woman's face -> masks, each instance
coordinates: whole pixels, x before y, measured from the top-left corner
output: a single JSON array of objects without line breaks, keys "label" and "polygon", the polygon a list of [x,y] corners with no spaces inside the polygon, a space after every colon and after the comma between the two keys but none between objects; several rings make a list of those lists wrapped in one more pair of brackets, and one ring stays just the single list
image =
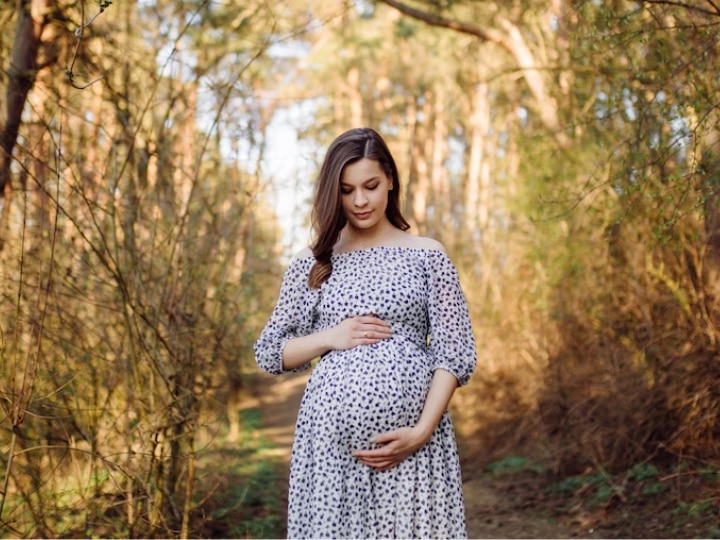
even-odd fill
[{"label": "woman's face", "polygon": [[393,186],[377,160],[362,158],[361,160],[345,166],[340,179],[340,190],[342,207],[349,225],[357,229],[368,230],[387,219],[385,211],[388,203],[388,192]]}]

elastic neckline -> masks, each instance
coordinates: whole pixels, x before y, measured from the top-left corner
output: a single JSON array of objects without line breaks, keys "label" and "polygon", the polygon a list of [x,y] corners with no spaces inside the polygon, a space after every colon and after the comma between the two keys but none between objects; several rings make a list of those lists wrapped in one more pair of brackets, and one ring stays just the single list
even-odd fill
[{"label": "elastic neckline", "polygon": [[333,257],[358,253],[369,252],[379,250],[402,250],[426,252],[435,252],[444,253],[444,251],[436,248],[430,248],[409,246],[391,245],[380,245],[376,246],[373,246],[347,251],[334,252],[332,255]]},{"label": "elastic neckline", "polygon": [[[443,249],[407,246],[379,245],[347,251],[336,252],[332,254],[331,258],[334,259],[355,254],[361,254],[376,251],[381,251],[385,250],[392,251],[408,251],[421,252],[435,254],[435,253],[448,255]],[[314,260],[314,256],[311,254],[301,257],[295,257],[293,260],[299,261]]]}]

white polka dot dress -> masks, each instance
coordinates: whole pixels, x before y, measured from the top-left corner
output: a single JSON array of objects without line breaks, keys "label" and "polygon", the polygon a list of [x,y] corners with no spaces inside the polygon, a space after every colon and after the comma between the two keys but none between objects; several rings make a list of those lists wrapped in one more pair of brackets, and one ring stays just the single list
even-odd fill
[{"label": "white polka dot dress", "polygon": [[282,351],[287,340],[331,327],[352,316],[373,314],[392,324],[393,336],[376,344],[327,352],[316,365],[304,393],[296,425],[291,464],[288,517],[288,538],[466,538],[465,517],[457,447],[450,417],[446,411],[429,442],[397,466],[378,473],[351,455],[352,450],[371,448],[370,437],[417,422],[435,368],[452,372],[461,384],[466,383],[476,366],[476,350],[466,303],[455,268],[445,251],[388,246],[334,254],[332,276],[318,289],[308,288],[307,279],[314,257],[294,259],[285,273],[277,305],[254,347],[259,368],[274,374],[282,373]]}]

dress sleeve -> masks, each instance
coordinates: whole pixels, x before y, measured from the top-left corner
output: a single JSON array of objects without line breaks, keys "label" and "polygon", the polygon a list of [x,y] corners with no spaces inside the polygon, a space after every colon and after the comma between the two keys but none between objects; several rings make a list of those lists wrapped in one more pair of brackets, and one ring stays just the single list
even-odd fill
[{"label": "dress sleeve", "polygon": [[294,259],[284,274],[277,303],[268,321],[254,345],[255,356],[259,369],[275,375],[291,371],[303,371],[309,367],[309,363],[292,370],[284,370],[282,366],[283,350],[286,344],[290,339],[307,335],[311,333],[315,322],[315,308],[319,298],[319,289],[312,289],[307,285],[308,272],[315,259],[310,258]]},{"label": "dress sleeve", "polygon": [[460,385],[466,384],[475,370],[477,359],[476,346],[466,300],[459,282],[457,270],[448,256],[444,251],[432,251],[429,256],[428,265],[428,312],[430,332],[430,341],[429,348],[432,359],[432,370],[442,369],[451,373],[456,377]]}]

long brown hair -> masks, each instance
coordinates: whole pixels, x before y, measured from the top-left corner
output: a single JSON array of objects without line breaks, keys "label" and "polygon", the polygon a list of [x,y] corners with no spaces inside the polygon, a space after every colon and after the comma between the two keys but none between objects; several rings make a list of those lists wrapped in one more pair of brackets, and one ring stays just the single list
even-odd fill
[{"label": "long brown hair", "polygon": [[328,149],[317,180],[311,217],[316,239],[311,248],[316,261],[310,271],[307,284],[312,288],[319,288],[330,276],[332,272],[331,256],[341,231],[347,222],[341,202],[340,180],[345,167],[364,158],[376,160],[390,180],[393,189],[389,191],[386,215],[391,224],[402,230],[408,230],[410,226],[402,215],[399,202],[400,186],[398,170],[394,160],[385,142],[377,132],[370,128],[356,128],[345,132],[336,138]]}]

